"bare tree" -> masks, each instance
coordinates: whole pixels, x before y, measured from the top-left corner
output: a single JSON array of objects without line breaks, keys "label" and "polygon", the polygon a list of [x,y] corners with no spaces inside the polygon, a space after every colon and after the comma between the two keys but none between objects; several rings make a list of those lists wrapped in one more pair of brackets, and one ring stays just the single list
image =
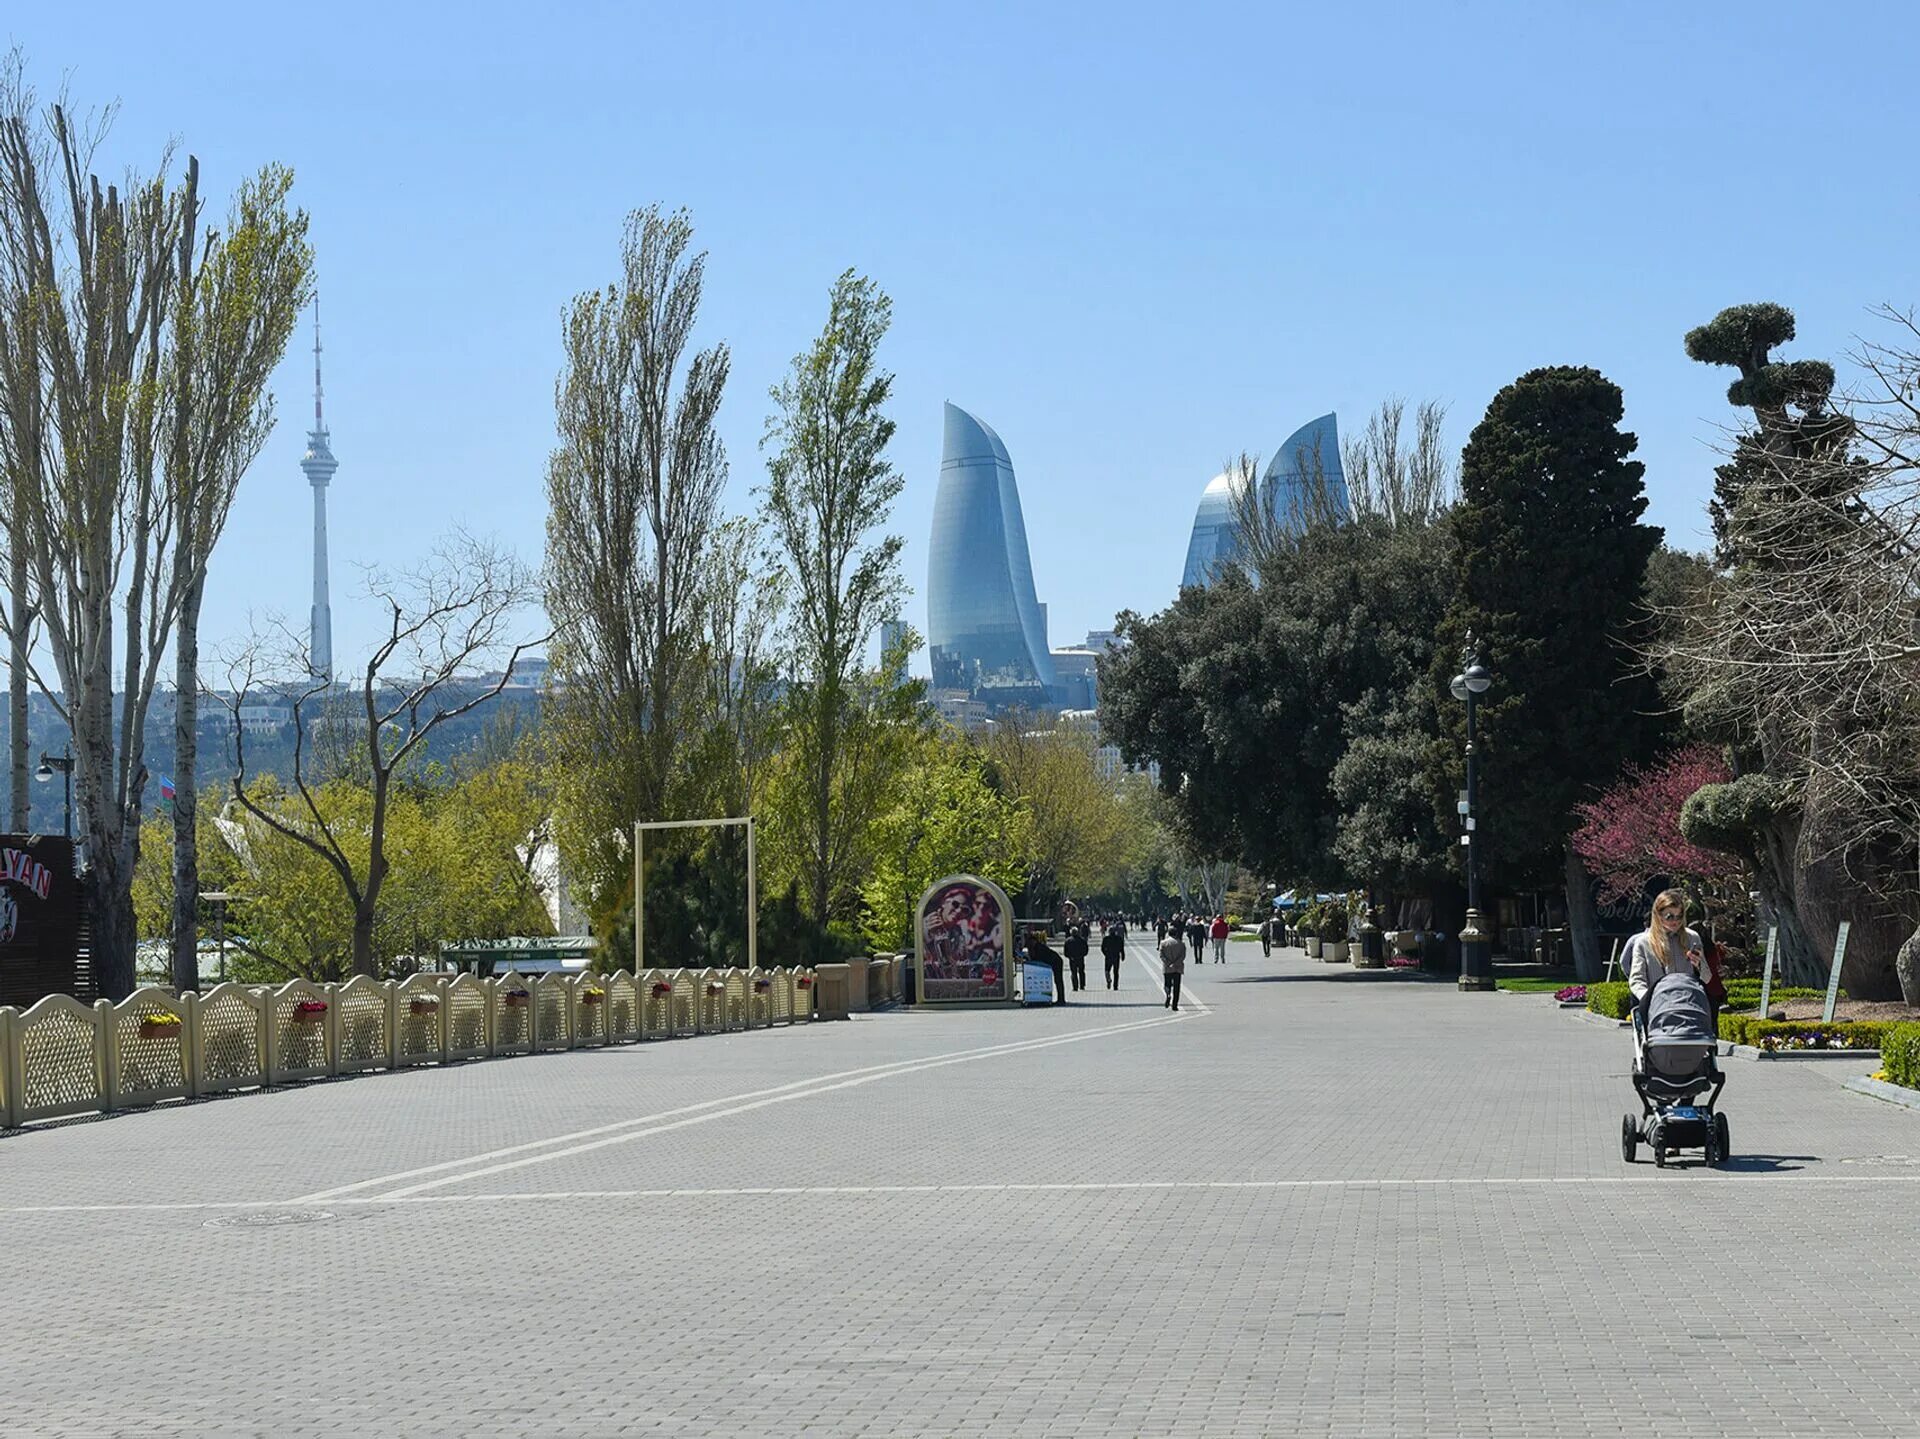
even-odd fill
[{"label": "bare tree", "polygon": [[1311,532],[1344,523],[1349,517],[1349,506],[1336,485],[1316,432],[1312,445],[1304,445],[1291,455],[1278,455],[1262,469],[1259,455],[1244,451],[1226,463],[1231,513],[1235,536],[1233,558],[1257,580],[1282,571]]},{"label": "bare tree", "polygon": [[630,214],[622,242],[622,279],[614,285],[575,297],[564,323],[565,367],[555,387],[559,444],[549,461],[546,602],[556,628],[554,719],[563,798],[585,873],[601,887],[620,876],[618,838],[634,819],[664,816],[685,755],[687,709],[696,697],[708,551],[727,474],[725,450],[713,427],[731,363],[724,343],[687,355],[701,299],[705,254],[689,254],[693,228],[684,210],[665,215],[657,206]]},{"label": "bare tree", "polygon": [[131,895],[147,769],[143,757],[144,720],[178,610],[181,584],[171,560],[175,513],[158,461],[168,393],[163,367],[174,254],[182,224],[182,196],[160,180],[129,176],[124,187],[102,183],[90,170],[107,118],[77,123],[61,104],[38,113],[15,59],[0,115],[0,286],[9,298],[0,305],[0,380],[12,393],[1,407],[10,418],[31,413],[29,426],[11,425],[8,545],[25,550],[30,598],[7,607],[10,629],[37,618],[57,686],[38,681],[72,731],[75,787],[90,871],[88,897],[98,986],[111,998],[131,991],[136,933]]},{"label": "bare tree", "polygon": [[287,208],[292,172],[272,165],[240,187],[223,233],[209,230],[195,245],[200,206],[198,162],[189,158],[182,204],[171,355],[172,413],[164,470],[175,516],[173,568],[179,594],[175,641],[175,741],[173,974],[180,992],[198,985],[198,850],[196,841],[199,624],[208,564],[242,477],[258,454],[274,424],[273,402],[266,388],[310,291],[312,259],[305,212]]},{"label": "bare tree", "polygon": [[1444,433],[1445,407],[1436,401],[1424,401],[1415,409],[1411,439],[1404,435],[1406,403],[1401,397],[1389,397],[1380,404],[1359,436],[1347,439],[1342,446],[1342,466],[1353,510],[1356,515],[1377,515],[1395,525],[1425,526],[1434,522],[1452,503],[1457,491],[1457,462],[1446,446]]},{"label": "bare tree", "polygon": [[386,850],[386,816],[394,782],[436,729],[494,699],[511,681],[519,660],[549,637],[521,638],[520,617],[538,595],[533,575],[506,550],[457,534],[419,569],[397,580],[370,575],[367,591],[388,615],[385,635],[371,653],[353,688],[351,726],[362,751],[371,800],[364,862],[357,862],[322,795],[310,748],[317,710],[333,723],[347,722],[347,707],[335,705],[332,682],[312,675],[306,645],[295,638],[279,662],[283,673],[304,678],[277,686],[292,702],[295,737],[291,794],[284,808],[270,807],[248,792],[245,737],[239,711],[262,684],[264,646],[256,639],[230,665],[228,690],[217,697],[232,711],[234,801],[256,820],[317,855],[333,871],[353,912],[352,961],[356,974],[374,974],[373,937],[382,887],[391,868]]}]

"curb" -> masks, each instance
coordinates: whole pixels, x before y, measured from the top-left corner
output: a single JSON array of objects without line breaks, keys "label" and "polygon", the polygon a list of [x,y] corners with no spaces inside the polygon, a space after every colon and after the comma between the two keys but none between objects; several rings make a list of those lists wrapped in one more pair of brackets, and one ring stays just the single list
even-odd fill
[{"label": "curb", "polygon": [[1631,1027],[1631,1020],[1614,1020],[1590,1010],[1582,1009],[1574,1012],[1575,1017],[1586,1022],[1616,1029],[1626,1029]]},{"label": "curb", "polygon": [[1843,1087],[1848,1090],[1920,1112],[1920,1091],[1863,1076],[1847,1079]]}]

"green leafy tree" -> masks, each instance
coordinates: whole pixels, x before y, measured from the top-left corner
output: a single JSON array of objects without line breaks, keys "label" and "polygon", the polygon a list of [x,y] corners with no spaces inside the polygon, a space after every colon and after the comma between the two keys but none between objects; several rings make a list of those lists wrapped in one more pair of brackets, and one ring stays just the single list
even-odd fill
[{"label": "green leafy tree", "polygon": [[873,834],[875,863],[863,887],[865,937],[879,950],[901,950],[912,945],[911,925],[915,907],[929,886],[949,874],[970,873],[1016,891],[1026,874],[1033,833],[1032,816],[1026,804],[994,787],[981,753],[961,736],[928,734],[914,763],[902,774],[895,803],[875,821]]},{"label": "green leafy tree", "polygon": [[[1565,878],[1577,970],[1583,978],[1598,978],[1601,964],[1588,877],[1569,845],[1576,805],[1611,780],[1625,761],[1646,758],[1659,739],[1657,689],[1635,656],[1648,635],[1642,597],[1648,564],[1661,532],[1639,522],[1647,504],[1635,437],[1619,428],[1624,408],[1620,389],[1593,369],[1561,366],[1533,370],[1499,391],[1461,456],[1461,499],[1449,520],[1455,542],[1453,595],[1430,672],[1431,692],[1444,695],[1471,638],[1494,680],[1478,707],[1480,770],[1477,851],[1484,878],[1517,886]],[[1464,781],[1465,706],[1441,705],[1440,779],[1434,791],[1443,804]]]}]

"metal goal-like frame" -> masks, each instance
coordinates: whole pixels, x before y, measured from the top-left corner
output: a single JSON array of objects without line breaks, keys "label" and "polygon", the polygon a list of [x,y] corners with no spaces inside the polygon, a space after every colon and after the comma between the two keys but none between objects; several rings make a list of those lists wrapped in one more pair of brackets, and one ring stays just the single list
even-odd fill
[{"label": "metal goal-like frame", "polygon": [[647,831],[745,826],[747,850],[747,969],[757,969],[757,869],[756,865],[754,819],[749,816],[669,821],[635,821],[634,828],[635,929],[634,973],[637,977],[644,974],[647,967],[644,960],[644,903],[645,895],[644,862],[644,838]]}]

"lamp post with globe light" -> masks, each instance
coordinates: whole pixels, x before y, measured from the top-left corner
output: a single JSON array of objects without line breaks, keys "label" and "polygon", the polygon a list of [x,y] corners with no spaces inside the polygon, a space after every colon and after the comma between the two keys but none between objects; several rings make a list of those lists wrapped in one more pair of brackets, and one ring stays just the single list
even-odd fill
[{"label": "lamp post with globe light", "polygon": [[1489,939],[1480,926],[1477,851],[1479,844],[1477,821],[1476,705],[1478,696],[1488,691],[1492,676],[1479,662],[1476,644],[1469,632],[1463,670],[1451,680],[1451,693],[1467,705],[1466,789],[1459,805],[1464,831],[1461,841],[1466,850],[1467,902],[1466,922],[1461,934],[1461,972],[1458,982],[1459,990],[1494,990]]},{"label": "lamp post with globe light", "polygon": [[43,752],[35,776],[36,781],[42,783],[50,782],[57,771],[62,775],[64,782],[64,834],[67,839],[72,839],[72,780],[73,760],[69,746],[62,755],[54,756]]}]

